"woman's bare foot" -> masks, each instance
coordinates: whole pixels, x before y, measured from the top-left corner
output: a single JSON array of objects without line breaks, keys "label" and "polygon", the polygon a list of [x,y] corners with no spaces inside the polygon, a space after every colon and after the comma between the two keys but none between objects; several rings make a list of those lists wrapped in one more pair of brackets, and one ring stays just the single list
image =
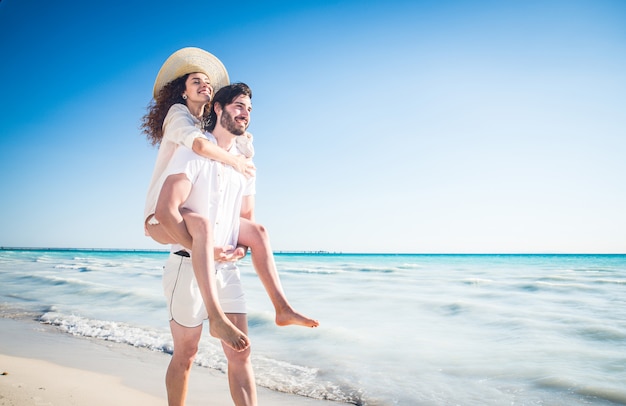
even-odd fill
[{"label": "woman's bare foot", "polygon": [[307,327],[315,327],[319,326],[319,321],[309,318],[294,310],[290,307],[287,308],[281,309],[276,311],[276,316],[275,321],[278,326],[297,325]]},{"label": "woman's bare foot", "polygon": [[209,320],[209,329],[210,335],[221,340],[229,347],[238,352],[244,351],[251,345],[248,337],[236,327],[227,319],[218,320]]}]

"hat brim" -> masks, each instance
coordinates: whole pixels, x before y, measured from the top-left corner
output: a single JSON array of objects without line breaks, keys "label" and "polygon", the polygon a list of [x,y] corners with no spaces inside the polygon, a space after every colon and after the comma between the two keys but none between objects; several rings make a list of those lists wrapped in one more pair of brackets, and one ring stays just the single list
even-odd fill
[{"label": "hat brim", "polygon": [[154,84],[153,95],[155,99],[164,86],[168,83],[186,74],[199,72],[205,74],[209,77],[214,93],[223,87],[229,84],[229,78],[225,67],[219,59],[210,53],[199,48],[191,47],[187,47],[179,50],[172,54],[164,63],[158,73]]}]

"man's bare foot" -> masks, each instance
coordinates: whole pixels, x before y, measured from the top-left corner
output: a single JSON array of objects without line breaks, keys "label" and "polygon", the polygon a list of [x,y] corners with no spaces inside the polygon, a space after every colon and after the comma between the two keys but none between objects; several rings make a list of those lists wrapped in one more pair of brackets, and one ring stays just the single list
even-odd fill
[{"label": "man's bare foot", "polygon": [[276,317],[275,321],[278,326],[297,325],[307,327],[315,327],[319,326],[319,322],[316,320],[307,317],[297,312],[291,308],[286,308],[280,310],[276,312]]},{"label": "man's bare foot", "polygon": [[227,319],[219,320],[209,320],[209,329],[210,335],[221,340],[229,347],[238,352],[244,351],[251,345],[248,337],[236,327]]}]

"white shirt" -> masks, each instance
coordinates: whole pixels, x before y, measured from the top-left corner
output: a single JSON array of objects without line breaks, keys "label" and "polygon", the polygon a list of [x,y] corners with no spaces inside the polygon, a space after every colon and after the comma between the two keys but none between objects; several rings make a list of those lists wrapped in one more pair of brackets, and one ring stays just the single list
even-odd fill
[{"label": "white shirt", "polygon": [[182,104],[174,104],[169,110],[163,125],[163,138],[160,145],[151,181],[148,189],[144,213],[144,223],[149,215],[154,214],[159,194],[166,177],[165,171],[173,155],[180,145],[184,145],[191,150],[195,138],[202,137],[206,137],[204,133],[200,128],[200,121],[190,113],[187,107]]},{"label": "white shirt", "polygon": [[[191,192],[182,206],[209,219],[213,227],[214,241],[215,246],[237,245],[242,201],[243,197],[255,194],[256,178],[252,177],[248,179],[230,166],[203,157],[186,148],[178,148],[174,152],[169,164],[164,172],[165,177],[174,174],[184,173],[192,184]],[[236,155],[241,154],[234,144],[230,152]],[[176,244],[171,247],[173,252],[184,248]],[[207,138],[215,143],[214,137],[209,133]]]}]

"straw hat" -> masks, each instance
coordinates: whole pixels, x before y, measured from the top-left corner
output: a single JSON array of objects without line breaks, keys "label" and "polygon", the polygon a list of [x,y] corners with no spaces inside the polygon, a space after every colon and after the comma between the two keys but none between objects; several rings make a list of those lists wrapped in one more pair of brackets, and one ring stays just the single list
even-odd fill
[{"label": "straw hat", "polygon": [[191,47],[187,47],[179,50],[172,54],[163,64],[156,78],[153,91],[153,95],[155,99],[160,91],[165,85],[173,80],[186,74],[198,72],[206,74],[210,78],[214,93],[221,88],[229,84],[229,78],[226,69],[220,60],[210,53],[199,48]]}]

